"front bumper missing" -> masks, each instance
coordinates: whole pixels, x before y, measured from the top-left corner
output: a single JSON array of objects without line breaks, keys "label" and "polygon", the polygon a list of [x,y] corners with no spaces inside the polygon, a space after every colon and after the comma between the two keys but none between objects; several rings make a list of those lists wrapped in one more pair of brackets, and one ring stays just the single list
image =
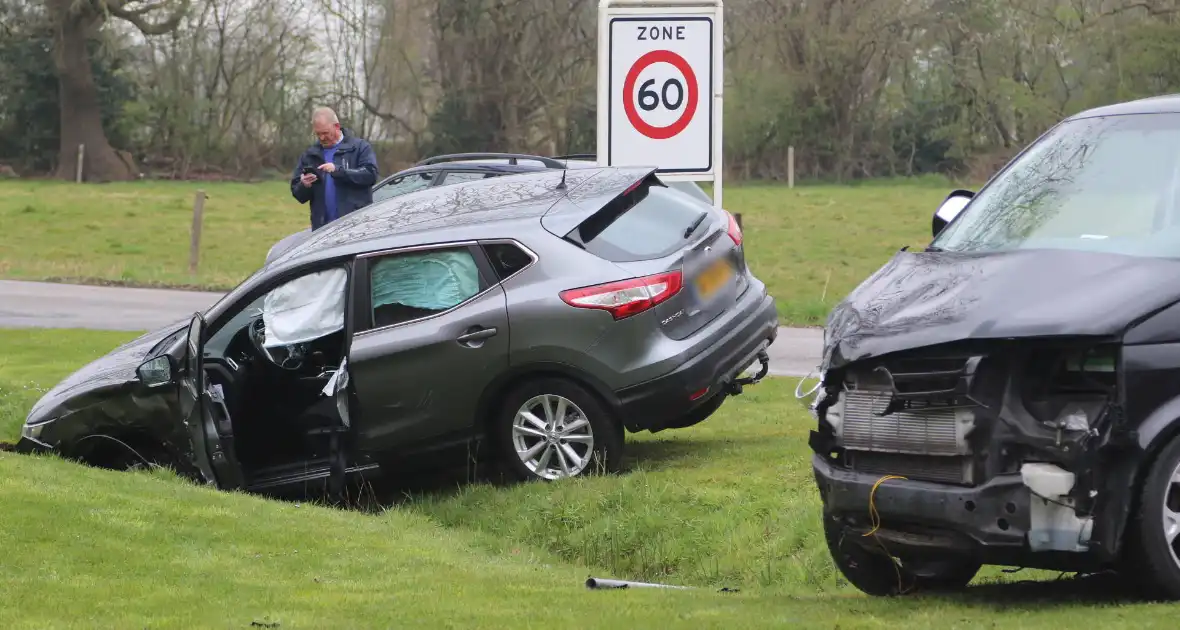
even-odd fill
[{"label": "front bumper missing", "polygon": [[[825,518],[840,520],[846,528],[858,534],[870,532],[874,524],[870,511],[870,500],[880,518],[880,527],[874,534],[894,551],[914,554],[955,552],[965,554],[1017,552],[1024,548],[1025,538],[1030,526],[1030,510],[1029,495],[1020,474],[999,475],[979,487],[963,487],[902,479],[890,479],[873,488],[883,476],[845,470],[835,467],[818,454],[812,457],[814,475],[824,506]],[[872,536],[863,537],[864,544],[877,544]]]}]

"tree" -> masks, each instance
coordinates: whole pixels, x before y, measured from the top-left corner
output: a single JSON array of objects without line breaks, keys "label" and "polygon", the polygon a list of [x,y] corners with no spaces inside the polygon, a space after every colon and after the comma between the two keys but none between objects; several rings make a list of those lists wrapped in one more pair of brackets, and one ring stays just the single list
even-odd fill
[{"label": "tree", "polygon": [[129,180],[135,177],[136,169],[130,155],[116,151],[110,143],[104,129],[99,95],[92,67],[89,43],[103,25],[113,18],[129,22],[145,35],[160,35],[175,30],[188,8],[190,0],[45,0],[48,13],[54,27],[54,63],[59,85],[60,129],[60,145],[57,178],[73,179],[78,145],[84,145],[86,179],[93,181]]}]

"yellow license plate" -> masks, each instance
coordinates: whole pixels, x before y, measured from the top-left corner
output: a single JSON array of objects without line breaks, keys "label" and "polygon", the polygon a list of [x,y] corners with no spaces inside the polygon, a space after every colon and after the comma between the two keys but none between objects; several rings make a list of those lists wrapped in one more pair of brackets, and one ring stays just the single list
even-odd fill
[{"label": "yellow license plate", "polygon": [[731,266],[724,260],[719,260],[701,273],[695,281],[696,286],[701,297],[705,298],[709,298],[724,286],[730,279],[733,273]]}]

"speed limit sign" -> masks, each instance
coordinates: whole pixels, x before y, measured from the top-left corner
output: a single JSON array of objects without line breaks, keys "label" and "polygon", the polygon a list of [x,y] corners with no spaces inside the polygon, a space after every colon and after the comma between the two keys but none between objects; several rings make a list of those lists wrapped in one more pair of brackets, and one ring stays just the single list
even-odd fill
[{"label": "speed limit sign", "polygon": [[614,2],[604,0],[600,8],[599,130],[599,162],[606,165],[648,165],[657,167],[662,179],[713,180],[720,171],[721,40],[720,3],[660,3]]}]

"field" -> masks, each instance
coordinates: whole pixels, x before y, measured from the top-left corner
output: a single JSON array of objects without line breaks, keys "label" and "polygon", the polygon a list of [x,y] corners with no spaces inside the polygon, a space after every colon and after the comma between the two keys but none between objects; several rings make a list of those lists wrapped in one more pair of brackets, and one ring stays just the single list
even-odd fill
[{"label": "field", "polygon": [[[0,278],[220,289],[229,289],[261,265],[270,246],[279,239],[307,226],[307,208],[296,203],[282,181],[253,184],[155,182],[97,185],[36,181],[0,181]],[[904,245],[920,246],[929,240],[930,216],[953,185],[939,179],[844,186],[726,186],[725,207],[742,215],[750,265],[776,296],[782,321],[789,325],[818,325],[839,299]],[[198,188],[207,191],[198,272],[190,276],[188,268],[193,199]]]},{"label": "field", "polygon": [[[817,529],[818,502],[809,472],[806,442],[809,418],[792,395],[794,379],[763,382],[698,428],[632,440],[625,475],[499,488],[473,484],[437,487],[362,513],[197,488],[165,473],[121,473],[96,470],[47,457],[26,457],[0,452],[0,581],[0,627],[39,628],[72,625],[127,628],[258,627],[292,628],[359,627],[600,627],[614,621],[632,627],[690,628],[797,627],[842,628],[1065,627],[1084,624],[1105,627],[1174,627],[1175,606],[1138,603],[1122,596],[1104,579],[1052,581],[1056,574],[987,570],[966,595],[879,600],[864,597],[837,578]],[[14,439],[25,413],[43,388],[134,334],[79,331],[0,331],[0,440]],[[590,575],[698,586],[696,591],[645,590],[591,593],[581,583]]]}]

